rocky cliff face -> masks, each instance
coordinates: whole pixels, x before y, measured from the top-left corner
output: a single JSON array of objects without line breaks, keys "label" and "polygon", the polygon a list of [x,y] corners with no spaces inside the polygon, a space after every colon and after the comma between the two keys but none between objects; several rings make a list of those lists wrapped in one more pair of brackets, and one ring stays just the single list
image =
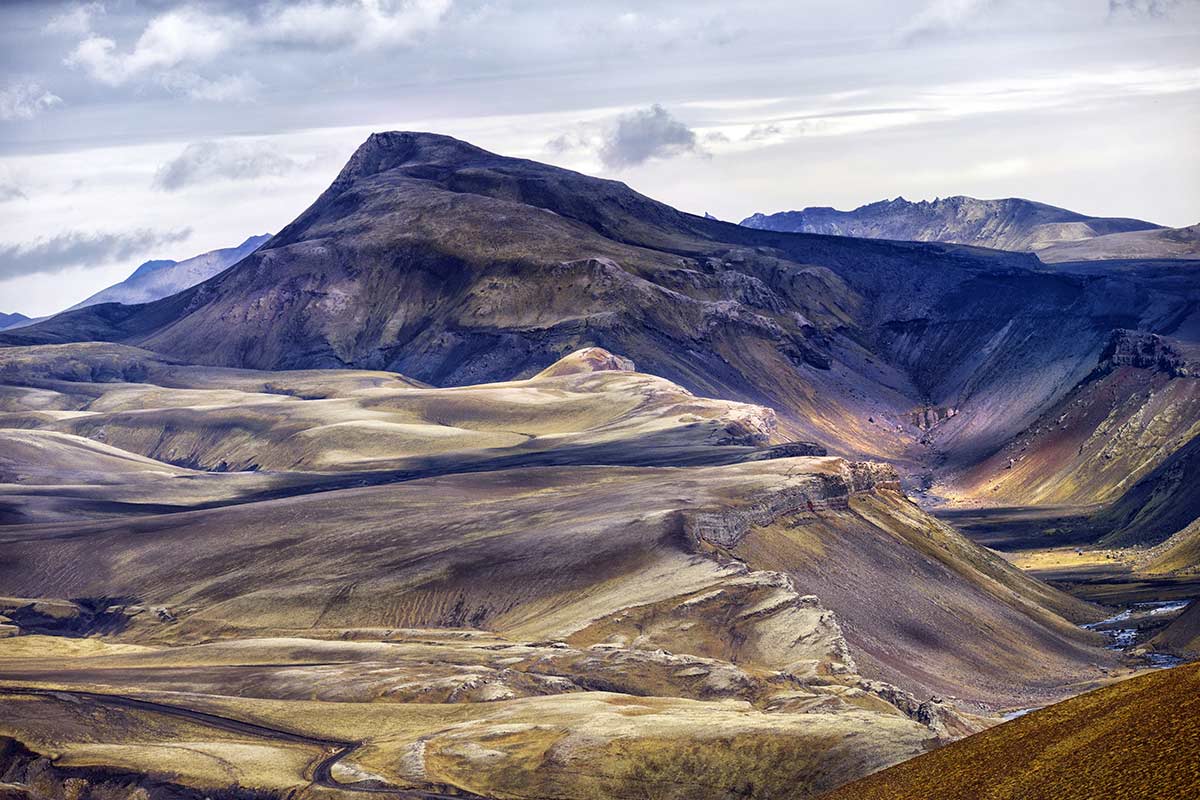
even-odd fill
[{"label": "rocky cliff face", "polygon": [[755,497],[747,504],[715,511],[702,510],[687,512],[684,516],[684,532],[694,541],[707,543],[728,549],[735,547],[753,526],[766,526],[789,514],[815,514],[819,510],[845,510],[852,494],[885,489],[900,491],[899,477],[894,468],[887,464],[871,462],[847,462],[839,459],[834,461],[832,471],[817,473],[802,480],[789,481],[787,485]]},{"label": "rocky cliff face", "polygon": [[943,488],[950,497],[988,497],[993,502],[1013,504],[1043,503],[1085,505],[1116,502],[1097,519],[1093,526],[1096,538],[1107,534],[1126,543],[1159,541],[1190,522],[1200,511],[1181,494],[1182,476],[1189,473],[1200,430],[1200,381],[1197,376],[1197,346],[1174,338],[1120,329],[1109,338],[1095,367],[1058,402],[991,456],[959,473],[950,472]]},{"label": "rocky cliff face", "polygon": [[[1101,357],[1101,369],[1106,371],[1124,366],[1163,372],[1172,377],[1195,376],[1198,365],[1184,353],[1182,343],[1173,343],[1161,336],[1140,331],[1116,330]],[[1187,351],[1199,354],[1197,348],[1189,347]]]}]

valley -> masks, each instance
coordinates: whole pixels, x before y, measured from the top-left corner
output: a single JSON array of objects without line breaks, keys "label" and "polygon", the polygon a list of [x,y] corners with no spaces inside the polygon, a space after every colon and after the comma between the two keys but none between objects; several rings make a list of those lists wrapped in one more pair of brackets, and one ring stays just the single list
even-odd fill
[{"label": "valley", "polygon": [[[1196,731],[1179,717],[1196,668],[1200,573],[1196,456],[1200,443],[1200,279],[1187,258],[1045,262],[1030,254],[956,244],[758,230],[685,214],[612,181],[489,152],[444,135],[396,132],[371,135],[324,193],[291,224],[209,279],[149,302],[98,302],[0,333],[0,797],[20,798],[337,798],[366,793],[403,798],[723,798],[908,797],[933,769],[967,792],[1027,735],[1056,748],[1097,746],[1132,725],[1121,702],[1142,697],[1164,730],[1181,730],[1165,756],[1170,779],[1184,786]],[[1091,219],[1095,240],[1150,231],[1149,222]],[[1070,767],[1059,758],[1028,772],[1052,787]],[[1086,743],[1068,732],[1077,718],[1099,719]],[[1113,786],[1120,776],[1098,768],[1083,786]],[[1147,734],[1130,751],[1161,746]]]}]

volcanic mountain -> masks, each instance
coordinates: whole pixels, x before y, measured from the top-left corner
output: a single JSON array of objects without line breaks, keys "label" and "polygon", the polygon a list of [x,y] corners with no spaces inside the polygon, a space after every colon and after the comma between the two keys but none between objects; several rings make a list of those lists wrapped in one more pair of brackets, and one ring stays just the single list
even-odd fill
[{"label": "volcanic mountain", "polygon": [[442,387],[533,374],[570,351],[596,345],[631,358],[642,368],[704,394],[777,408],[783,432],[823,443],[833,451],[928,463],[925,424],[931,413],[963,457],[989,453],[1027,425],[1089,373],[1116,326],[1169,334],[1200,327],[1199,289],[1176,269],[1155,283],[1121,271],[1049,273],[1034,256],[950,245],[909,243],[759,231],[679,212],[616,183],[525,160],[505,158],[449,137],[419,133],[372,134],[314,205],[231,270],[171,297],[141,306],[97,305],[1,336],[0,343],[29,344],[93,340],[120,341],[193,363],[269,369],[346,367],[393,370]]},{"label": "volcanic mountain", "polygon": [[868,204],[850,211],[842,211],[828,207],[814,207],[771,214],[757,213],[742,221],[742,225],[756,229],[802,233],[814,233],[883,239],[956,243],[1015,251],[1038,251],[1059,243],[1085,241],[1114,234],[1160,230],[1162,226],[1136,219],[1093,217],[1053,206],[1019,198],[987,200],[964,196],[954,196],[913,202],[900,197]]}]

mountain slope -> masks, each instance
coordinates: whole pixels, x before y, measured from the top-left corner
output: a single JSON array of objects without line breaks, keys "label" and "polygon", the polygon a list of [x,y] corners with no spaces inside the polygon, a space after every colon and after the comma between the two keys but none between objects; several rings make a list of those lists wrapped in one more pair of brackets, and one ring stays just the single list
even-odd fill
[{"label": "mountain slope", "polygon": [[1200,224],[1176,229],[1160,229],[1115,233],[1075,242],[1066,242],[1050,246],[1038,251],[1039,258],[1048,263],[1110,259],[1200,259]]},{"label": "mountain slope", "polygon": [[100,291],[67,310],[72,310],[103,303],[141,304],[167,297],[197,284],[221,272],[253,252],[270,238],[270,233],[251,237],[236,247],[213,250],[182,261],[158,260],[145,262],[123,281]]},{"label": "mountain slope", "polygon": [[728,798],[809,797],[992,724],[996,708],[1050,702],[1120,665],[1099,635],[1076,627],[1104,613],[1030,578],[924,513],[905,497],[890,466],[825,456],[798,442],[775,445],[770,409],[697,396],[596,347],[573,352],[529,379],[438,389],[393,373],[352,370],[259,371],[190,365],[117,343],[0,348],[0,656],[0,764],[12,791],[154,786],[173,797],[299,797],[408,788],[415,796]]},{"label": "mountain slope", "polygon": [[818,207],[768,214],[757,213],[742,221],[742,225],[756,229],[898,240],[947,242],[1016,251],[1039,251],[1057,243],[1092,239],[1110,234],[1154,230],[1161,226],[1135,219],[1092,217],[1052,206],[1018,198],[983,200],[962,195],[927,201],[910,202],[902,198],[880,201],[849,211]]},{"label": "mountain slope", "polygon": [[[1200,435],[1200,347],[1166,337],[1123,330],[1115,332],[1094,370],[1024,431],[987,458],[949,478],[947,486],[940,487],[949,498],[988,497],[992,502],[1010,505],[1031,504],[1088,505],[1111,502],[1127,494],[1118,515],[1132,517],[1143,506],[1126,493]],[[1137,491],[1139,497],[1151,491],[1144,485]]]},{"label": "mountain slope", "polygon": [[[1200,603],[1193,601],[1181,615],[1174,620],[1150,642],[1155,649],[1174,653],[1186,658],[1200,658]],[[1192,525],[1196,529],[1191,532],[1190,543],[1191,547],[1190,562],[1194,566],[1200,563],[1200,558],[1197,558],[1197,544],[1200,539],[1200,525]]]},{"label": "mountain slope", "polygon": [[824,796],[828,800],[924,800],[933,796],[945,800],[1091,800],[1095,798],[1178,798],[1194,796],[1200,775],[1200,665],[1188,665],[1127,680],[1031,713],[987,731],[876,774]]},{"label": "mountain slope", "polygon": [[536,163],[498,156],[448,137],[416,133],[373,134],[314,205],[236,268],[169,298],[139,307],[97,305],[0,337],[0,343],[29,344],[99,339],[126,342],[191,362],[256,368],[345,367],[394,370],[443,387],[534,374],[564,354],[586,346],[602,346],[700,394],[743,400],[777,409],[782,433],[822,442],[836,452],[922,462],[931,458],[912,412],[928,406],[959,411],[951,422],[963,452],[984,453],[998,446],[1084,377],[1116,326],[1160,331],[1177,325],[1194,305],[1186,287],[1145,283],[1133,273],[1059,274],[1043,271],[1035,257],[962,247],[756,231],[679,212],[616,183]]},{"label": "mountain slope", "polygon": [[19,313],[4,313],[0,312],[0,331],[20,323],[29,321],[31,318]]}]

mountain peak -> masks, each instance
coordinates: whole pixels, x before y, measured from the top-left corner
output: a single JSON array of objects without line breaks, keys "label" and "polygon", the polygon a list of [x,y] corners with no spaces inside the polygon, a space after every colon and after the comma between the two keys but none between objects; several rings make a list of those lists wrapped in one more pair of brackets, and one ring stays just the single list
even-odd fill
[{"label": "mountain peak", "polygon": [[270,232],[262,234],[249,236],[239,245],[233,249],[240,250],[248,248],[256,248],[260,246],[270,239],[272,235]]},{"label": "mountain peak", "polygon": [[446,166],[459,165],[477,160],[497,157],[488,151],[447,135],[414,131],[373,132],[355,151],[331,186],[330,190],[340,189],[361,178],[380,173],[402,166],[425,164]]},{"label": "mountain peak", "polygon": [[130,280],[144,276],[155,271],[175,265],[178,262],[168,259],[159,259],[145,262],[138,266],[132,274],[127,278]]},{"label": "mountain peak", "polygon": [[28,316],[17,312],[9,313],[0,312],[0,330],[2,330],[19,325],[30,320]]}]

